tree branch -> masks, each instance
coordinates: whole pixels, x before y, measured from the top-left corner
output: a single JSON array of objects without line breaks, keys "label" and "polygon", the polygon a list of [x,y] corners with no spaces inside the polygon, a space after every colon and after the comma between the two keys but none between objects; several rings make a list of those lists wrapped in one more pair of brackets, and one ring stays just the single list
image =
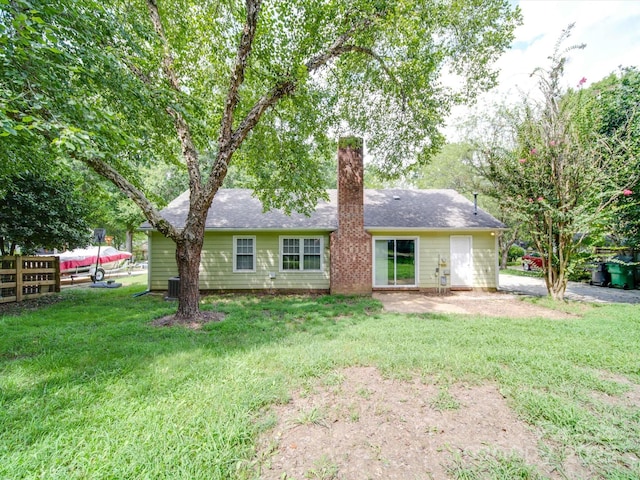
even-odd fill
[{"label": "tree branch", "polygon": [[128,196],[141,209],[145,216],[156,229],[164,235],[175,240],[178,238],[179,234],[175,227],[165,220],[141,191],[110,165],[104,161],[96,157],[86,158],[76,158],[91,167],[98,174],[109,180]]},{"label": "tree branch", "polygon": [[261,0],[246,0],[246,22],[243,31],[238,49],[234,70],[230,80],[230,85],[225,104],[225,108],[222,120],[219,141],[219,147],[224,150],[228,145],[231,138],[233,125],[233,114],[239,100],[238,93],[240,87],[244,81],[244,76],[252,46],[255,36],[259,12],[261,4]]},{"label": "tree branch", "polygon": [[123,59],[123,60],[128,69],[129,69],[140,82],[148,86],[152,86],[152,81],[149,75],[145,73],[137,66],[131,62],[129,62],[127,58]]},{"label": "tree branch", "polygon": [[[237,149],[248,134],[255,126],[264,112],[269,108],[274,105],[282,98],[292,93],[297,87],[298,83],[292,76],[282,81],[261,98],[247,114],[236,130],[232,132],[230,147],[234,150]],[[332,60],[345,53],[356,51],[360,51],[361,47],[344,44],[358,31],[359,27],[364,27],[371,24],[373,20],[365,20],[360,24],[351,28],[350,30],[339,36],[329,48],[324,52],[313,57],[306,62],[305,66],[310,73],[319,69],[325,66]]]},{"label": "tree branch", "polygon": [[401,83],[394,74],[389,68],[382,57],[374,52],[372,49],[354,45],[349,47],[352,51],[362,53],[369,56],[378,62],[384,71],[387,75],[393,82],[399,86],[401,86]]},{"label": "tree branch", "polygon": [[[230,135],[227,141],[223,143],[221,132],[218,155],[211,171],[204,193],[206,200],[212,200],[226,174],[231,156],[238,149],[249,133],[258,123],[262,115],[281,99],[293,93],[298,85],[298,81],[291,76],[283,79],[259,99],[245,116],[236,129],[227,131]],[[356,51],[357,46],[345,44],[358,32],[373,24],[374,18],[366,18],[352,26],[349,30],[338,36],[335,40],[325,51],[314,56],[305,63],[306,70],[310,73],[327,65],[330,61],[343,54],[349,52]],[[259,3],[259,0],[247,0],[247,21],[239,49],[237,61],[250,53],[250,46],[242,43],[245,39],[253,41],[253,33],[249,36],[251,30],[249,4]],[[243,78],[236,76],[237,83],[231,82],[235,93],[229,92],[227,102],[237,102],[237,91]],[[223,130],[228,125],[223,122]],[[245,71],[243,66],[241,72]]]},{"label": "tree branch", "polygon": [[345,46],[346,42],[352,38],[357,32],[373,24],[374,18],[366,18],[352,26],[350,29],[338,37],[330,47],[325,51],[311,58],[306,64],[307,70],[312,72],[324,66],[334,58],[340,55],[354,50],[356,47],[355,45]]},{"label": "tree branch", "polygon": [[[173,118],[175,127],[180,141],[183,158],[186,164],[189,176],[189,182],[192,201],[196,197],[200,195],[202,186],[197,150],[193,141],[188,123],[180,112],[172,107],[167,107],[166,111]],[[170,46],[165,34],[160,14],[157,5],[156,0],[147,0],[147,5],[152,23],[157,34],[160,39],[163,46],[163,60],[162,58],[163,71],[168,80],[171,87],[177,94],[181,93],[179,80],[173,68],[173,57]]]},{"label": "tree branch", "polygon": [[160,39],[163,47],[163,55],[162,62],[163,70],[171,86],[176,92],[180,92],[180,86],[179,81],[173,69],[173,61],[174,61],[168,41],[165,34],[156,0],[147,0],[147,5],[152,22],[157,35]]},{"label": "tree branch", "polygon": [[402,84],[386,64],[384,59],[379,55],[369,48],[362,47],[355,45],[350,45],[343,47],[349,51],[362,53],[372,58],[378,62],[383,70],[385,72],[392,82],[396,84],[399,88],[402,99],[403,111],[406,107],[407,102],[406,97],[405,91]]}]

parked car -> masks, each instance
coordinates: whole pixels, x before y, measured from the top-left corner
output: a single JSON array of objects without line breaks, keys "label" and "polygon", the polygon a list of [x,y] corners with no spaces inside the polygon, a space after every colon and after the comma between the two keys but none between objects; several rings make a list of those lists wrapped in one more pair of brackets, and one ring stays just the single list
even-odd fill
[{"label": "parked car", "polygon": [[523,270],[528,271],[542,268],[543,258],[540,253],[536,252],[532,252],[532,253],[524,255],[522,258],[522,264]]}]

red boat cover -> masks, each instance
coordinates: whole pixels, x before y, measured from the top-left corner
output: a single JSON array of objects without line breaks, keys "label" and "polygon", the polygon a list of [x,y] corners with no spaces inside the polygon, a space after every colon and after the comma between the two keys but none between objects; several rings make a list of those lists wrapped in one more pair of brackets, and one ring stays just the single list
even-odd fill
[{"label": "red boat cover", "polygon": [[[59,255],[60,259],[60,271],[72,270],[77,268],[90,266],[96,264],[98,252],[98,247],[91,247],[84,249],[77,249],[70,251],[64,252]],[[131,258],[132,254],[128,252],[120,251],[112,247],[100,247],[100,264],[105,264],[119,261]]]}]

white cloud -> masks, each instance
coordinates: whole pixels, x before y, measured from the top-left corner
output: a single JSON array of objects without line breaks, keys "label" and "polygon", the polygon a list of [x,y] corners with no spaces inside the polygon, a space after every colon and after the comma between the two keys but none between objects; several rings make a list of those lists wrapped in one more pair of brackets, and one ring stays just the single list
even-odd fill
[{"label": "white cloud", "polygon": [[[496,66],[500,69],[499,87],[481,98],[479,105],[493,102],[497,98],[505,97],[515,99],[520,92],[535,94],[535,79],[529,76],[536,67],[549,67],[548,60],[561,33],[570,23],[576,22],[570,39],[564,43],[565,47],[584,43],[587,47],[569,53],[569,61],[565,69],[565,86],[575,86],[583,76],[587,79],[586,86],[601,79],[617,70],[619,66],[638,66],[640,62],[640,1],[569,0],[561,1],[519,0],[519,5],[523,15],[523,24],[515,32],[516,37],[510,50],[503,55]],[[457,136],[453,124],[469,111],[465,107],[455,110],[447,135],[453,140]]]}]

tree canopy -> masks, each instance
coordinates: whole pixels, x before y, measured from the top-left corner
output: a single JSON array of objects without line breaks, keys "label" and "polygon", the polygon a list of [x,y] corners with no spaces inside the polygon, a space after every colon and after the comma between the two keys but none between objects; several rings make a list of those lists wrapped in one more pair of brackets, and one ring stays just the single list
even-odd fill
[{"label": "tree canopy", "polygon": [[[640,71],[635,67],[625,67],[590,86],[587,92],[593,97],[594,113],[599,119],[598,133],[611,138],[625,137],[624,150],[619,152],[629,166],[631,172],[640,170]],[[635,188],[629,185],[624,194],[617,199],[614,210],[611,217],[610,226],[607,233],[613,234],[621,244],[637,248],[640,247],[640,189],[636,184]]]}]

